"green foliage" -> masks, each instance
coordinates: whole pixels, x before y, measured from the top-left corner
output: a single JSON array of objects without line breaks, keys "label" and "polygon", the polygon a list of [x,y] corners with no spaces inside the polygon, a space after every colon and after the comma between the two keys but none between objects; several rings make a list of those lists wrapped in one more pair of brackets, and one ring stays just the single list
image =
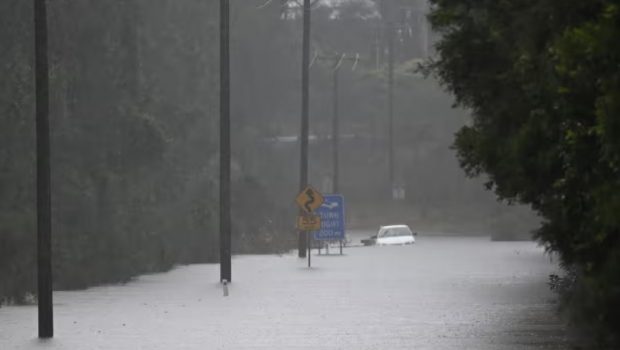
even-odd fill
[{"label": "green foliage", "polygon": [[581,318],[616,336],[620,322],[619,287],[620,218],[617,214],[620,208],[619,137],[620,72],[618,68],[620,53],[616,42],[619,33],[620,10],[616,1],[489,1],[433,0],[434,9],[430,17],[434,26],[444,37],[436,46],[441,57],[430,65],[442,82],[456,97],[457,103],[472,110],[473,122],[458,132],[455,145],[462,166],[470,176],[489,175],[489,185],[500,198],[531,205],[546,220],[536,236],[551,250],[559,253],[564,264],[581,271],[571,301]]}]

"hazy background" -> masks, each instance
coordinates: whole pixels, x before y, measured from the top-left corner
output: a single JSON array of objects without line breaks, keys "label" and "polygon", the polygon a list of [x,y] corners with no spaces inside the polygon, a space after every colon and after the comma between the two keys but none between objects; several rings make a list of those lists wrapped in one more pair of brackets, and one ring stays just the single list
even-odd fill
[{"label": "hazy background", "polygon": [[[82,288],[96,283],[122,281],[142,272],[166,270],[175,264],[217,261],[217,205],[219,90],[218,2],[193,0],[57,0],[50,3],[51,92],[54,268],[56,288]],[[417,64],[432,56],[435,39],[424,16],[429,6],[422,0],[391,1],[389,10],[371,1],[324,2],[313,11],[312,55],[360,54],[355,71],[351,60],[340,67],[341,191],[347,202],[348,227],[374,229],[383,224],[408,223],[416,231],[469,234],[493,234],[497,238],[528,237],[537,220],[528,209],[497,203],[492,194],[484,190],[483,181],[466,179],[450,149],[454,132],[468,121],[467,111],[452,108],[453,99],[444,93],[434,80],[416,72]],[[237,253],[283,252],[296,246],[294,198],[298,189],[301,64],[301,19],[296,6],[284,6],[282,1],[232,0],[232,33],[233,251]],[[30,2],[7,0],[0,2],[0,198],[0,299],[20,300],[34,288],[35,261],[33,32]],[[332,63],[318,59],[311,68],[310,183],[325,193],[331,192],[332,160],[331,155]],[[385,27],[386,15],[397,21],[394,113],[395,177],[406,198],[393,201],[388,183],[387,65]]]}]

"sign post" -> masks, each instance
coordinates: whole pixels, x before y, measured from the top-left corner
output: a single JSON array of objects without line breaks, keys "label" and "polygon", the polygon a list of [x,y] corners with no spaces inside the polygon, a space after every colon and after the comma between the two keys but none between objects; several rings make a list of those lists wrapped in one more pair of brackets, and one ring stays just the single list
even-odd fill
[{"label": "sign post", "polygon": [[319,209],[322,205],[324,201],[324,198],[322,194],[310,186],[308,186],[300,192],[296,198],[296,202],[300,208],[301,212],[297,220],[297,225],[299,230],[305,232],[308,252],[308,267],[311,267],[311,255],[310,232],[321,229],[321,217],[314,214],[315,210]]}]

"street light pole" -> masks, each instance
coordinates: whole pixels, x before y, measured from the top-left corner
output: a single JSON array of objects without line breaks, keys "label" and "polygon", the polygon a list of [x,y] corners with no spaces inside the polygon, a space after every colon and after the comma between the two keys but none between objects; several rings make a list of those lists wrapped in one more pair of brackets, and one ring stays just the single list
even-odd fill
[{"label": "street light pole", "polygon": [[224,281],[231,282],[231,152],[230,129],[230,46],[229,48],[230,36],[229,15],[230,9],[229,0],[220,0],[220,187],[219,199],[220,209],[219,214],[220,236],[220,282]]},{"label": "street light pole", "polygon": [[51,196],[50,133],[49,110],[49,76],[48,53],[47,5],[46,0],[34,0],[35,49],[36,131],[37,216],[37,250],[38,326],[38,332],[39,338],[52,338],[54,333],[53,326],[52,271],[51,260],[52,256],[51,245]]},{"label": "street light pole", "polygon": [[[303,7],[303,37],[302,60],[302,110],[301,121],[300,144],[300,186],[299,190],[303,191],[308,184],[308,147],[309,125],[309,75],[310,55],[311,5],[310,0],[304,0]],[[298,255],[301,259],[306,257],[306,249],[309,248],[309,233],[300,230],[298,238]]]}]

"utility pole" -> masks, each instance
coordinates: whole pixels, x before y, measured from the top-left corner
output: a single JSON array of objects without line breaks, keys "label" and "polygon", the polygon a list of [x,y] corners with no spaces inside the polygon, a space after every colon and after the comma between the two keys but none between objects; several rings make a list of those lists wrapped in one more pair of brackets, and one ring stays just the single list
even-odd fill
[{"label": "utility pole", "polygon": [[424,9],[424,11],[421,17],[422,19],[422,29],[423,51],[423,57],[425,60],[428,59],[429,55],[429,24],[428,20],[426,16],[429,12],[431,10],[427,7],[430,5],[426,2]]},{"label": "utility pole", "polygon": [[[332,128],[332,159],[333,163],[332,184],[332,193],[337,194],[339,191],[339,142],[340,129],[339,114],[339,72],[343,62],[346,60],[354,61],[352,66],[352,70],[355,70],[359,61],[359,54],[357,54],[353,57],[347,57],[346,54],[338,54],[334,55],[316,55],[314,59],[324,61],[333,61],[334,65],[332,69],[333,78],[333,105]],[[312,67],[314,60],[310,64]]]},{"label": "utility pole", "polygon": [[[336,61],[332,70],[333,76],[333,107],[332,130],[332,159],[333,163],[332,184],[332,193],[336,194],[340,192],[339,185],[340,169],[339,158],[340,132],[339,109],[339,72],[343,61],[348,60],[354,61],[352,68],[352,70],[355,70],[359,61],[359,54],[354,55],[356,57],[346,58],[346,54],[337,54],[333,56],[322,56],[316,55],[315,58],[321,60]],[[342,256],[343,241],[339,240],[340,249],[340,253]],[[326,254],[329,254],[329,244],[326,247]],[[312,67],[314,60],[310,64]]]},{"label": "utility pole", "polygon": [[[302,60],[302,110],[301,121],[300,144],[300,183],[299,190],[302,191],[308,186],[308,147],[309,125],[309,77],[310,55],[311,5],[310,0],[304,0],[303,7],[303,37]],[[303,231],[299,231],[298,248],[298,255],[301,259],[306,257],[306,249],[310,249],[310,233]]]},{"label": "utility pole", "polygon": [[339,133],[340,135],[339,126],[339,64],[333,70],[333,107],[332,130],[332,150],[333,154],[332,158],[333,162],[333,176],[332,193],[336,194],[339,193]]},{"label": "utility pole", "polygon": [[[388,45],[388,141],[389,145],[388,147],[389,187],[390,197],[393,197],[394,181],[394,139],[393,116],[394,94],[394,62],[395,58],[394,49],[394,24],[391,18],[387,18],[387,26],[386,26]],[[385,15],[389,17],[389,14]]]},{"label": "utility pole", "polygon": [[[339,158],[340,132],[339,109],[339,74],[340,66],[345,55],[343,54],[333,70],[333,109],[332,132],[333,169],[333,187],[332,192],[337,195],[340,191],[339,186],[340,169]],[[341,239],[339,242],[340,255],[343,255],[343,242]],[[327,250],[329,249],[329,245],[327,245]]]},{"label": "utility pole", "polygon": [[[340,66],[345,55],[343,54],[336,64],[333,70],[333,108],[332,131],[333,173],[332,194],[339,194],[339,143],[340,145],[339,137],[340,135],[339,126],[339,72]],[[341,256],[343,253],[343,243],[341,239],[339,242],[340,254]],[[329,254],[329,244],[327,244],[326,253]]]},{"label": "utility pole", "polygon": [[393,19],[392,7],[389,5],[391,0],[382,0],[380,4],[380,10],[382,18],[384,31],[384,40],[387,40],[388,68],[387,106],[388,112],[388,138],[387,142],[388,164],[388,172],[389,192],[390,198],[393,198],[394,180],[394,142],[393,138],[394,134],[393,125],[393,104],[394,96],[393,92],[394,88],[394,45],[395,27]]},{"label": "utility pole", "polygon": [[51,261],[52,257],[51,244],[51,183],[50,146],[49,97],[48,35],[47,20],[47,5],[46,0],[34,0],[35,50],[36,136],[37,212],[37,243],[38,327],[39,338],[52,338],[54,333],[53,327],[52,270]]},{"label": "utility pole", "polygon": [[[340,170],[339,163],[339,146],[340,142],[339,137],[340,137],[339,116],[339,70],[344,54],[333,70],[333,103],[332,138],[333,164],[333,183],[332,194],[339,194],[339,174]],[[339,244],[340,255],[343,255],[343,241],[340,239]],[[327,244],[327,252],[328,254],[329,244]]]},{"label": "utility pole", "polygon": [[220,210],[219,214],[220,236],[220,282],[231,282],[231,152],[230,129],[230,34],[229,18],[230,8],[229,0],[220,0],[220,181],[219,192]]}]

